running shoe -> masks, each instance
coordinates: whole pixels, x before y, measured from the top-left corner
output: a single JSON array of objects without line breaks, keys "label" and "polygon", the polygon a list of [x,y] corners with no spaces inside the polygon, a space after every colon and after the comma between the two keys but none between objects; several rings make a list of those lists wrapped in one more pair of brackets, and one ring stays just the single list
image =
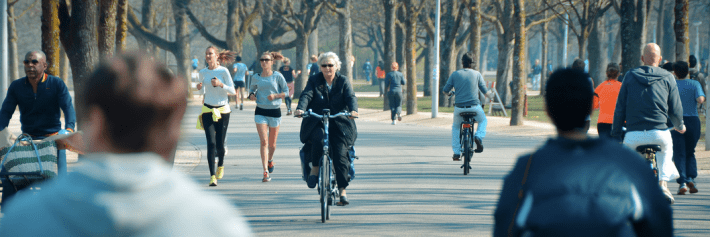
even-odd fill
[{"label": "running shoe", "polygon": [[209,186],[217,186],[217,179],[215,175],[212,175],[210,179],[210,183]]},{"label": "running shoe", "polygon": [[397,117],[398,121],[401,121],[402,119],[401,115],[399,114],[397,114]]},{"label": "running shoe", "polygon": [[216,173],[216,178],[218,179],[222,179],[224,174],[224,168],[223,166],[219,166]]},{"label": "running shoe", "polygon": [[271,173],[273,172],[274,168],[274,164],[273,160],[269,160],[268,163],[268,172]]},{"label": "running shoe", "polygon": [[239,109],[239,110],[243,110],[243,104],[244,103],[240,104]]},{"label": "running shoe", "polygon": [[461,154],[454,154],[453,157],[453,161],[460,161],[461,160],[460,155]]},{"label": "running shoe", "polygon": [[688,186],[690,194],[691,193],[697,193],[698,191],[698,190],[695,184],[694,185],[694,181],[690,181],[692,182],[687,182],[687,186]]},{"label": "running shoe", "polygon": [[396,125],[396,120],[392,120],[392,125]]},{"label": "running shoe", "polygon": [[264,176],[262,180],[262,182],[267,182],[271,181],[271,177],[270,179],[269,174],[268,172],[264,172],[263,176],[264,174]]},{"label": "running shoe", "polygon": [[687,188],[686,184],[681,184],[680,186],[677,194],[680,195],[685,195],[685,194],[688,190],[688,186]]}]

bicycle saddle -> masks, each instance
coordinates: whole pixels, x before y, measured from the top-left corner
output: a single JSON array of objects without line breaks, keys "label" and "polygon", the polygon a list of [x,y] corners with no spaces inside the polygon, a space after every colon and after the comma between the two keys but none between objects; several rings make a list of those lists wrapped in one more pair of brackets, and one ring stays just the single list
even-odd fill
[{"label": "bicycle saddle", "polygon": [[471,118],[477,115],[477,113],[475,112],[464,112],[460,113],[460,115],[461,116],[465,119],[467,118]]},{"label": "bicycle saddle", "polygon": [[650,144],[648,145],[641,145],[636,148],[636,151],[641,152],[645,152],[647,148],[648,149],[652,149],[655,152],[661,151],[661,146],[659,145]]}]

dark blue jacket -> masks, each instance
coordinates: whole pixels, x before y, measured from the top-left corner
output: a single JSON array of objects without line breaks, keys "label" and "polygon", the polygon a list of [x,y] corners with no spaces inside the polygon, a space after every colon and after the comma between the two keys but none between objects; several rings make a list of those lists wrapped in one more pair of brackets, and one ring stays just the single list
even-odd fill
[{"label": "dark blue jacket", "polygon": [[16,107],[19,107],[20,115],[21,129],[23,133],[27,133],[36,138],[43,138],[44,136],[61,130],[60,109],[64,112],[65,120],[65,128],[74,130],[76,121],[76,117],[72,99],[64,82],[60,78],[47,74],[46,80],[41,80],[38,84],[37,89],[37,93],[35,94],[30,83],[26,77],[21,78],[12,82],[7,92],[7,95],[0,110],[0,128],[5,128],[7,127]]},{"label": "dark blue jacket", "polygon": [[[528,230],[534,236],[672,236],[673,232],[672,210],[658,187],[658,182],[649,166],[639,154],[617,143],[601,139],[588,139],[584,141],[576,141],[563,138],[555,138],[550,140],[531,156],[525,155],[519,158],[510,174],[505,178],[494,215],[495,221],[494,236],[508,236],[509,229],[513,231],[513,236],[519,236]],[[529,170],[525,171],[530,159]],[[523,177],[527,177],[523,186]]]},{"label": "dark blue jacket", "polygon": [[671,73],[659,67],[647,66],[642,66],[628,72],[624,78],[620,89],[614,114],[614,118],[611,132],[613,136],[620,136],[624,125],[628,131],[660,130],[664,130],[668,128],[667,123],[670,120],[675,127],[679,129],[683,126],[683,110],[675,79]]},{"label": "dark blue jacket", "polygon": [[[306,86],[300,96],[297,110],[308,111],[309,109],[318,114],[323,114],[323,109],[329,109],[332,115],[344,111],[349,112],[354,111],[358,111],[357,99],[349,80],[340,73],[336,73],[331,89],[329,91],[322,72],[308,78]],[[357,128],[354,120],[343,117],[337,117],[330,120],[329,129],[330,138],[339,138],[349,146],[353,145],[357,137]],[[303,143],[307,143],[311,133],[318,127],[322,127],[320,120],[314,117],[303,118],[300,131],[300,139]]]}]

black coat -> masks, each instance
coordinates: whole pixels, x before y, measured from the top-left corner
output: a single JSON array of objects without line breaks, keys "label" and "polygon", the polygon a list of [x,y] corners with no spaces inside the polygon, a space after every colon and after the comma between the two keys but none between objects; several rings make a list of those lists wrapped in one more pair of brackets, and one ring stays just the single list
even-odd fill
[{"label": "black coat", "polygon": [[[309,109],[318,114],[323,114],[322,109],[330,109],[331,114],[345,111],[347,112],[358,111],[357,100],[349,80],[344,76],[337,72],[333,81],[332,88],[329,93],[323,73],[317,73],[309,78],[305,88],[300,96],[297,110],[308,111]],[[343,117],[338,117],[330,120],[329,135],[332,138],[340,138],[345,141],[348,146],[353,145],[357,137],[357,129],[354,120]],[[318,127],[323,127],[322,123],[316,117],[309,117],[303,119],[300,132],[300,139],[302,143],[307,143],[311,133]]]}]

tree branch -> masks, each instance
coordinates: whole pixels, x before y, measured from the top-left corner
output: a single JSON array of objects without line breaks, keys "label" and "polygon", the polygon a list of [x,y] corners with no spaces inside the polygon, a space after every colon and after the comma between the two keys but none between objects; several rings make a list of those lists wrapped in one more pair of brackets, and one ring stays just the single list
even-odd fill
[{"label": "tree branch", "polygon": [[226,40],[221,40],[217,39],[214,35],[210,34],[205,27],[196,17],[191,10],[191,9],[186,7],[186,12],[193,24],[198,30],[203,37],[216,46],[221,48],[223,49],[227,49],[228,47]]},{"label": "tree branch", "polygon": [[176,46],[175,42],[171,42],[161,38],[148,30],[139,22],[137,17],[133,11],[128,11],[128,20],[130,24],[128,24],[130,32],[135,36],[141,37],[141,38],[149,41],[160,48],[167,51],[174,52]]}]

